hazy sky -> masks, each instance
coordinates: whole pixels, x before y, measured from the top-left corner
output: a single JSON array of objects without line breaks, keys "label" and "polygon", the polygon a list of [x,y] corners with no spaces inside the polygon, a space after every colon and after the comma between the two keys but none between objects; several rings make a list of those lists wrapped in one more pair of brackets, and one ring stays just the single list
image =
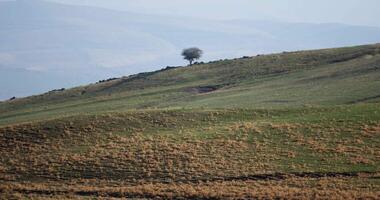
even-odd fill
[{"label": "hazy sky", "polygon": [[380,0],[49,0],[66,3],[80,4],[111,8],[136,12],[154,14],[177,15],[192,16],[204,18],[219,19],[275,19],[284,21],[295,22],[333,23],[335,22],[348,24],[363,25],[380,26]]}]

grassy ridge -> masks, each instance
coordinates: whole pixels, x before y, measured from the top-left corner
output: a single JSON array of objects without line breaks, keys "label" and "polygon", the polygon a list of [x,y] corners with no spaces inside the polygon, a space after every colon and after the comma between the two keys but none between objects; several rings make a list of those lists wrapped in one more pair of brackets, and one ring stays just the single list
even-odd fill
[{"label": "grassy ridge", "polygon": [[144,109],[177,107],[184,108],[272,108],[310,106],[326,106],[365,102],[379,102],[380,74],[380,45],[374,45],[362,46],[334,49],[307,51],[259,56],[249,58],[220,61],[186,67],[163,70],[126,77],[110,81],[71,89],[59,92],[52,92],[0,104],[0,124],[25,121],[33,119],[45,119],[54,116],[64,116],[82,113],[96,113],[110,111],[124,111],[132,109]]}]

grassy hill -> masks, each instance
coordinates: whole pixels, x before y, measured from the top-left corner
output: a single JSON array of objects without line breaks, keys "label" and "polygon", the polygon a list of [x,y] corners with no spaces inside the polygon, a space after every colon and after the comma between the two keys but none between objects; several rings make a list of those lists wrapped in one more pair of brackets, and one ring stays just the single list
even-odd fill
[{"label": "grassy hill", "polygon": [[321,106],[341,105],[363,102],[378,102],[380,98],[380,72],[379,68],[380,56],[380,45],[363,46],[334,49],[295,52],[260,56],[229,60],[218,61],[186,67],[168,68],[160,71],[140,74],[62,91],[51,92],[41,95],[0,103],[0,124],[40,119],[84,113],[94,113],[114,111],[125,111],[133,109],[176,108],[279,108],[288,107]]},{"label": "grassy hill", "polygon": [[0,103],[0,198],[50,198],[57,199],[100,198],[220,199],[233,198],[263,198],[267,199],[290,198],[306,199],[351,198],[376,199],[380,194],[380,103],[380,44],[354,47],[285,53],[219,61],[185,67],[168,68],[155,72],[144,73],[65,90],[54,91],[44,94]]}]

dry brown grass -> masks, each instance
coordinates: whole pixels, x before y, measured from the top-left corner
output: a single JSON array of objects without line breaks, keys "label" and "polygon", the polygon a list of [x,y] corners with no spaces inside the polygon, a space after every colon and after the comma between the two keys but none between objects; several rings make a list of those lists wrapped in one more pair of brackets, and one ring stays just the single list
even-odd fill
[{"label": "dry brown grass", "polygon": [[[358,129],[354,127],[335,127],[286,123],[262,123],[247,121],[234,121],[221,126],[217,123],[218,112],[203,118],[207,121],[202,124],[193,119],[161,118],[156,119],[152,116],[99,116],[85,122],[63,122],[27,124],[0,128],[0,198],[9,199],[35,198],[48,199],[66,199],[124,197],[174,199],[182,198],[199,199],[242,199],[247,198],[270,199],[358,199],[376,199],[379,195],[380,187],[378,173],[357,173],[339,174],[340,167],[328,166],[331,164],[342,163],[343,167],[378,166],[379,147],[377,143],[370,143],[369,138],[376,139],[378,124],[372,124]],[[322,160],[316,165],[311,165],[308,160],[308,156]],[[331,174],[320,173],[314,169],[324,169]],[[111,124],[111,128],[104,128],[104,124]],[[317,168],[322,164],[327,168]],[[192,131],[201,131],[193,135]],[[161,134],[170,131],[170,134]]]},{"label": "dry brown grass", "polygon": [[[148,183],[135,185],[119,182],[117,186],[112,186],[112,183],[92,182],[83,183],[73,182],[69,184],[56,183],[42,184],[29,183],[21,184],[10,184],[0,187],[3,195],[10,194],[27,197],[31,195],[47,196],[56,195],[57,199],[76,198],[80,197],[117,198],[144,198],[167,199],[176,199],[180,198],[191,199],[378,199],[380,193],[379,186],[374,184],[367,179],[357,178],[323,178],[317,179],[289,177],[287,180],[273,181],[269,180],[257,181],[218,181],[198,183]],[[359,187],[352,187],[354,182]]]}]

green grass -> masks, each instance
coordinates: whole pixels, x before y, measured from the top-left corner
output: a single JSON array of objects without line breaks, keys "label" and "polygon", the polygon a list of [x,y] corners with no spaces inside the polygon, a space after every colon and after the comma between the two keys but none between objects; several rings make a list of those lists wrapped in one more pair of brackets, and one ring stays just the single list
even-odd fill
[{"label": "green grass", "polygon": [[[241,59],[218,61],[204,64],[165,70],[126,77],[108,82],[79,87],[60,92],[53,92],[17,100],[0,103],[0,124],[18,123],[26,121],[46,119],[84,113],[97,113],[113,111],[127,111],[133,109],[180,108],[261,108],[266,109],[287,107],[292,108],[312,106],[331,106],[367,102],[379,102],[380,96],[380,45],[368,45],[364,46],[277,54]],[[199,93],[196,88],[201,86],[217,86],[218,90],[206,93]]]}]

